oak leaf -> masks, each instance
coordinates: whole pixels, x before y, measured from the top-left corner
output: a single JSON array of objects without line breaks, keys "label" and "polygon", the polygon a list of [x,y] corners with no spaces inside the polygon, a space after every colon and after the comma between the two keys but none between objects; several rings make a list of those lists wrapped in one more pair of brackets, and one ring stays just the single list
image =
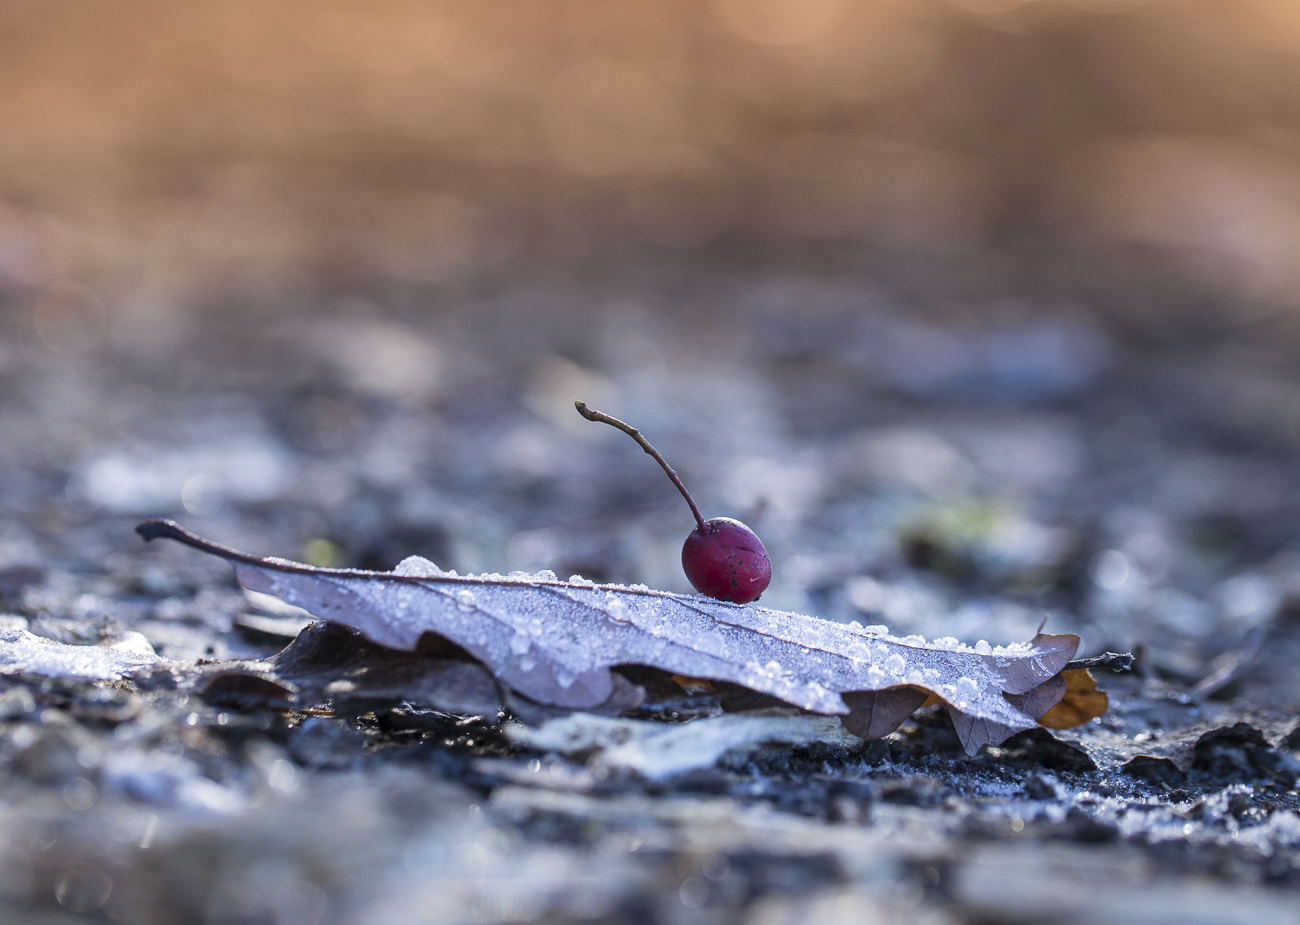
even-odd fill
[{"label": "oak leaf", "polygon": [[375,644],[413,652],[427,633],[448,640],[488,668],[500,683],[535,703],[571,709],[594,709],[621,696],[615,666],[643,664],[676,675],[730,682],[812,712],[840,716],[847,729],[861,737],[878,738],[892,731],[931,694],[944,703],[968,754],[1033,726],[1065,691],[1058,676],[1078,648],[1078,636],[1040,634],[1027,643],[995,648],[893,635],[798,614],[633,586],[594,583],[577,577],[562,582],[552,573],[461,576],[414,556],[390,572],[321,568],[281,559],[251,556],[202,539],[170,521],[147,521],[136,529],[147,540],[166,537],[231,561],[244,588],[272,595],[321,619],[351,626]]}]

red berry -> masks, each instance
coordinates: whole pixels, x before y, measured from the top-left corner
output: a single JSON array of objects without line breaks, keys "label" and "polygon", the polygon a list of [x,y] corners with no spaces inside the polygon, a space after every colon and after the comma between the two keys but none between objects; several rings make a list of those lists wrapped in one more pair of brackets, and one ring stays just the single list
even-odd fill
[{"label": "red berry", "polygon": [[742,523],[730,518],[713,518],[706,522],[681,480],[665,460],[636,428],[608,415],[590,408],[581,400],[574,403],[580,414],[589,421],[606,423],[630,435],[645,452],[657,461],[685,499],[697,523],[697,528],[686,539],[682,552],[683,568],[692,585],[701,593],[720,600],[743,604],[757,600],[770,583],[771,564],[763,544],[752,530]]},{"label": "red berry", "polygon": [[695,529],[687,538],[682,548],[682,566],[691,584],[701,593],[717,599],[742,604],[757,600],[770,583],[771,564],[763,544],[756,534],[744,524],[731,518],[712,518],[706,522],[707,534]]}]

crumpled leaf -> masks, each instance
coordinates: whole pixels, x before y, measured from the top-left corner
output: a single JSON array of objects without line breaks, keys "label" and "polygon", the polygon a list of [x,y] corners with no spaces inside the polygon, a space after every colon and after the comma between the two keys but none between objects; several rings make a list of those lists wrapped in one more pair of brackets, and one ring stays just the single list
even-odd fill
[{"label": "crumpled leaf", "polygon": [[300,701],[315,702],[327,699],[334,703],[336,712],[349,713],[367,712],[376,703],[412,702],[455,713],[495,716],[501,710],[501,698],[495,681],[482,666],[472,661],[461,651],[445,643],[440,646],[422,646],[417,652],[401,652],[369,643],[348,627],[322,622],[307,627],[291,644],[267,662],[276,678],[293,684],[300,690]]},{"label": "crumpled leaf", "polygon": [[[426,633],[443,637],[489,668],[499,681],[538,704],[586,710],[607,702],[616,689],[611,668],[622,664],[647,665],[675,674],[731,682],[813,712],[846,717],[850,728],[881,736],[904,719],[902,689],[933,694],[945,702],[968,754],[1037,724],[1036,718],[1010,702],[1007,695],[1028,695],[1058,675],[1079,646],[1077,635],[1038,635],[1029,643],[981,651],[949,640],[929,643],[919,637],[898,638],[798,614],[630,586],[559,580],[552,573],[460,576],[413,556],[392,572],[318,568],[285,560],[255,557],[211,543],[168,521],[148,521],[136,529],[147,540],[165,536],[233,562],[239,582],[249,590],[270,594],[323,620],[350,625],[377,644],[412,652]],[[863,692],[889,692],[882,698],[843,697]]]},{"label": "crumpled leaf", "polygon": [[251,712],[258,709],[288,709],[293,703],[295,690],[272,679],[247,671],[230,670],[215,672],[205,679],[199,691],[203,700],[213,706],[232,709],[242,712]]}]

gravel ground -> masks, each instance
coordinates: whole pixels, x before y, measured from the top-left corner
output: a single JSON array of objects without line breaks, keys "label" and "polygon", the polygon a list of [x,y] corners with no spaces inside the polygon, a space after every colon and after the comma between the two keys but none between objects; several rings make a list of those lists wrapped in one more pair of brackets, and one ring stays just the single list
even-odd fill
[{"label": "gravel ground", "polygon": [[[1077,313],[1037,312],[974,325],[922,320],[850,287],[786,278],[711,281],[672,310],[637,308],[636,291],[509,292],[439,313],[306,310],[265,319],[231,310],[200,316],[171,350],[62,351],[12,325],[1,347],[0,625],[71,645],[159,655],[210,675],[225,662],[271,659],[303,629],[305,616],[239,590],[227,565],[171,544],[143,545],[131,530],[145,516],[173,516],[201,534],[257,554],[386,570],[411,553],[464,572],[538,568],[688,592],[675,557],[691,520],[663,475],[623,436],[579,419],[575,397],[637,423],[679,470],[708,515],[735,515],[758,529],[775,562],[769,606],[933,636],[1021,642],[1039,625],[1083,636],[1082,654],[1135,650],[1137,672],[1098,675],[1111,711],[1076,731],[1024,733],[968,759],[944,714],[924,709],[888,739],[863,744],[824,718],[775,709],[724,714],[717,697],[660,683],[645,706],[623,718],[572,716],[563,738],[511,715],[461,716],[376,686],[394,655],[353,640],[289,700],[274,683],[213,692],[165,677],[109,682],[37,676],[0,664],[0,907],[7,922],[276,923],[509,922],[1294,923],[1300,890],[1300,680],[1300,534],[1297,530],[1300,387],[1285,340],[1255,327],[1180,345],[1142,346]],[[792,316],[766,308],[794,297],[819,309]],[[704,728],[729,737],[720,753],[702,746]],[[290,686],[284,658],[256,663]]]}]

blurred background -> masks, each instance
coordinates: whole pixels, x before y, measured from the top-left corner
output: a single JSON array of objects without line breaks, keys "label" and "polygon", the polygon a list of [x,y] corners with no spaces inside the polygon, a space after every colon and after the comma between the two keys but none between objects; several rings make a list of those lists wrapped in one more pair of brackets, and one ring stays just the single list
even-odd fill
[{"label": "blurred background", "polygon": [[[690,516],[660,472],[625,437],[576,416],[575,398],[638,424],[681,472],[708,516],[733,515],[754,525],[771,550],[777,576],[763,604],[938,636],[1024,640],[1048,613],[1050,630],[1082,632],[1088,651],[1146,645],[1161,676],[1190,685],[1259,647],[1300,658],[1287,622],[1300,581],[1300,260],[1300,6],[1287,0],[811,0],[433,2],[0,2],[0,591],[15,612],[99,617],[140,629],[163,655],[241,654],[229,621],[242,604],[224,568],[178,550],[141,550],[130,526],[159,515],[254,552],[381,569],[415,552],[465,572],[540,568],[688,591],[676,559]],[[1262,700],[1295,699],[1294,673],[1282,660],[1234,688]]]},{"label": "blurred background", "polygon": [[158,2],[44,4],[5,0],[3,15],[0,274],[11,300],[43,290],[62,307],[45,309],[44,336],[55,341],[78,296],[103,303],[116,341],[162,340],[202,308],[334,312],[349,294],[434,315],[521,284],[652,290],[674,302],[702,276],[794,273],[871,285],[918,306],[1010,299],[1081,301],[1132,328],[1190,320],[1241,321],[1293,305],[1300,218],[1297,58],[1300,12],[1287,0],[935,0],[479,3],[231,2],[212,9]]}]

